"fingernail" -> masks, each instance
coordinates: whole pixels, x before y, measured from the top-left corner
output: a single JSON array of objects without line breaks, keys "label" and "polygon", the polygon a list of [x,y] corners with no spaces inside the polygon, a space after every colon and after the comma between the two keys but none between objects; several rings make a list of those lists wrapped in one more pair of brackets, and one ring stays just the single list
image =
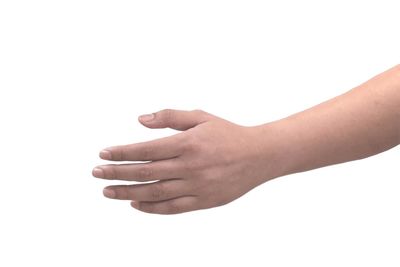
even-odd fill
[{"label": "fingernail", "polygon": [[111,160],[112,158],[111,152],[107,150],[102,150],[100,153],[100,158],[107,160]]},{"label": "fingernail", "polygon": [[153,114],[149,114],[141,115],[139,118],[139,120],[143,122],[148,122],[154,119],[155,115],[152,113]]},{"label": "fingernail", "polygon": [[94,177],[100,178],[104,178],[104,172],[101,168],[97,168],[97,167],[93,169],[92,173]]},{"label": "fingernail", "polygon": [[114,191],[110,189],[107,188],[103,189],[103,195],[106,197],[111,198],[115,198],[116,195],[115,191]]}]

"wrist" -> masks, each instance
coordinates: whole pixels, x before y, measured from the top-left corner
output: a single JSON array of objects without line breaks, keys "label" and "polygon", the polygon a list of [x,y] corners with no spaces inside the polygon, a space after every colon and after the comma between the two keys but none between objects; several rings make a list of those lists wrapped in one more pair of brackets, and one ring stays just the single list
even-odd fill
[{"label": "wrist", "polygon": [[268,181],[272,179],[290,174],[294,172],[295,166],[293,156],[290,151],[292,145],[286,133],[285,121],[280,120],[264,124],[250,127],[254,135],[253,139],[256,144],[255,151],[259,167],[260,165],[261,174],[260,183]]}]

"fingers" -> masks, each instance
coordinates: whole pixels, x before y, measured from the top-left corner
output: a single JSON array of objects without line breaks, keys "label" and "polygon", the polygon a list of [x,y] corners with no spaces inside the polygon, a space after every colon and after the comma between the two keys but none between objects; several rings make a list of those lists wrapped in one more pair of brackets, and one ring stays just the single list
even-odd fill
[{"label": "fingers", "polygon": [[95,177],[104,179],[117,180],[122,180],[143,182],[150,181],[168,179],[176,178],[180,178],[183,174],[177,160],[171,159],[145,163],[128,164],[114,165],[104,165],[94,168],[92,173]]},{"label": "fingers", "polygon": [[162,201],[179,197],[190,195],[190,189],[186,182],[180,179],[172,179],[147,184],[129,185],[121,185],[109,186],[105,188],[103,192],[105,196],[110,198],[122,200],[149,201],[153,202],[158,201]]},{"label": "fingers", "polygon": [[143,212],[159,214],[176,214],[190,211],[198,209],[198,201],[196,197],[192,196],[185,196],[169,200],[157,202],[138,202],[134,201],[130,203],[132,207],[139,210]]},{"label": "fingers", "polygon": [[138,121],[148,128],[170,128],[178,130],[186,130],[191,128],[206,121],[212,117],[212,115],[200,110],[186,111],[169,109],[165,109],[158,112],[150,114],[140,116]]},{"label": "fingers", "polygon": [[111,147],[107,148],[100,152],[100,158],[107,160],[118,161],[152,161],[173,158],[179,156],[182,152],[182,144],[183,142],[181,133],[175,135],[145,142],[126,145],[118,146]]},{"label": "fingers", "polygon": [[[183,154],[187,139],[184,133],[183,133],[146,142],[112,147],[107,148],[100,152],[100,158],[107,160],[118,161],[151,161],[146,163],[122,164],[118,165],[110,164],[96,167],[93,171],[93,175],[98,178],[123,180],[143,182],[158,180],[157,182],[145,184],[125,185],[108,186],[103,192],[106,197],[124,200],[132,200],[132,207],[148,213],[169,214],[174,214],[188,211],[196,209],[197,201],[197,197],[190,193],[194,191],[190,186],[188,182],[180,178],[185,176],[184,170],[188,169],[184,166],[180,166],[179,156]],[[149,128],[170,128],[183,131],[192,128],[213,118],[214,116],[205,112],[200,110],[186,111],[166,109],[152,114],[140,116],[139,121],[145,126]]]}]

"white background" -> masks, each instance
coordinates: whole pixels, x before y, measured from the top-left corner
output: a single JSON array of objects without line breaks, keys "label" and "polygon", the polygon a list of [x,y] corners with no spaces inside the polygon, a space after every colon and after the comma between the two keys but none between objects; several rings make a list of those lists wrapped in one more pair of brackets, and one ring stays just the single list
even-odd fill
[{"label": "white background", "polygon": [[165,108],[194,109],[199,108],[242,125],[256,125],[284,117],[341,94],[398,63],[400,54],[400,18],[396,1],[169,1],[74,1],[36,1],[0,0],[0,108],[1,124],[0,147],[1,184],[0,203],[0,266],[400,266],[400,177],[398,148],[367,159],[279,178],[257,188],[230,204],[219,208],[171,216],[150,215],[133,210],[128,203],[104,198],[101,189],[110,183],[90,177],[92,168],[101,162],[97,157],[99,150],[108,146],[142,141],[173,134],[172,130],[149,130],[138,124],[136,116]]}]

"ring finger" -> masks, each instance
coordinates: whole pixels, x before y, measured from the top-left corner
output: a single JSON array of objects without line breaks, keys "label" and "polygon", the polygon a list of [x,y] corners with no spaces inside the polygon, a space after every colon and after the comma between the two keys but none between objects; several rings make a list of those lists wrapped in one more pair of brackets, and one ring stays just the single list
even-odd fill
[{"label": "ring finger", "polygon": [[105,188],[103,192],[105,196],[110,198],[124,200],[130,200],[152,202],[161,201],[175,198],[190,195],[190,189],[188,185],[186,180],[180,179],[172,179],[168,180],[165,180],[152,183],[132,185],[119,185],[109,186]]}]

